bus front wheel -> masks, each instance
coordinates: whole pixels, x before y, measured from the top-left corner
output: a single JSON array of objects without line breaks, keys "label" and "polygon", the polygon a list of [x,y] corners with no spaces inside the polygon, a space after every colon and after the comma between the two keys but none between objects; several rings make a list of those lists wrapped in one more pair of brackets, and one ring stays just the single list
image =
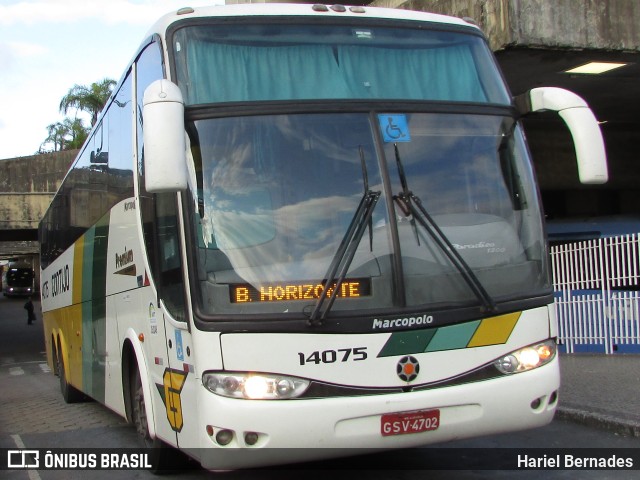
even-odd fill
[{"label": "bus front wheel", "polygon": [[152,439],[149,432],[149,419],[145,404],[145,398],[140,373],[136,368],[132,379],[131,398],[131,414],[132,422],[135,427],[142,445],[148,452],[147,458],[151,466],[150,471],[155,474],[160,474],[180,468],[184,460],[179,451],[168,445],[157,437]]}]

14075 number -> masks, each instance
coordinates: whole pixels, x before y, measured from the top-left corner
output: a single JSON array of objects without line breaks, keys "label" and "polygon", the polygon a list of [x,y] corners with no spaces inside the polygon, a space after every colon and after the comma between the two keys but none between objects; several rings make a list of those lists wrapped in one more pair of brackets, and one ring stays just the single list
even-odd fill
[{"label": "14075 number", "polygon": [[315,351],[307,355],[307,354],[300,352],[298,353],[300,365],[305,365],[311,363],[316,364],[329,364],[338,362],[357,361],[361,361],[367,359],[367,347],[356,347],[354,348],[348,348],[333,350]]}]

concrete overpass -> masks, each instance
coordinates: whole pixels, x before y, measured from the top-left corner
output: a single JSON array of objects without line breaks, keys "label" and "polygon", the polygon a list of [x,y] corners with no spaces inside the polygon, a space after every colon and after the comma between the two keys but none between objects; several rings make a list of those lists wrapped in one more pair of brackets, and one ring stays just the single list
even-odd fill
[{"label": "concrete overpass", "polygon": [[38,252],[37,239],[37,232],[38,224],[59,186],[71,162],[77,154],[77,150],[0,160],[0,260],[19,258],[31,261],[32,256]]},{"label": "concrete overpass", "polygon": [[[487,35],[514,96],[537,86],[557,86],[572,90],[587,100],[602,124],[610,165],[610,182],[602,186],[584,186],[578,183],[574,155],[569,134],[557,116],[543,114],[524,120],[541,188],[545,210],[549,218],[627,214],[640,215],[640,168],[637,164],[636,141],[640,133],[640,116],[635,110],[640,107],[640,2],[633,0],[379,0],[372,2],[364,0],[349,3],[421,10],[473,18]],[[37,225],[76,151],[45,155],[40,155],[0,161],[0,259],[31,254],[37,251],[36,238]],[[566,73],[569,69],[592,61],[625,63],[623,67],[598,75],[583,75]],[[227,0],[227,3],[246,3],[241,0]]]}]

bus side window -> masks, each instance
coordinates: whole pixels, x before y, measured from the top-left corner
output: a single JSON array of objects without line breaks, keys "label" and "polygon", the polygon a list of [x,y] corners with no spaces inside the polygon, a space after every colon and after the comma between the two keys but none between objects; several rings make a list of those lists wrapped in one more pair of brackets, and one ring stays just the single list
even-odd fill
[{"label": "bus side window", "polygon": [[155,194],[155,232],[157,247],[154,252],[149,252],[150,256],[155,257],[155,261],[158,268],[158,274],[156,281],[162,298],[167,308],[177,321],[186,321],[184,295],[184,287],[181,257],[180,252],[180,243],[178,235],[179,229],[177,215],[176,197],[175,193]]},{"label": "bus side window", "polygon": [[136,90],[136,126],[138,142],[138,175],[140,202],[140,214],[142,222],[144,241],[152,277],[157,287],[159,296],[163,299],[167,308],[176,320],[185,321],[186,317],[184,310],[185,302],[177,216],[176,193],[151,194],[146,191],[144,179],[144,156],[142,114],[142,103],[144,91],[153,81],[164,78],[162,59],[158,43],[150,43],[140,55],[136,62],[137,81]]}]

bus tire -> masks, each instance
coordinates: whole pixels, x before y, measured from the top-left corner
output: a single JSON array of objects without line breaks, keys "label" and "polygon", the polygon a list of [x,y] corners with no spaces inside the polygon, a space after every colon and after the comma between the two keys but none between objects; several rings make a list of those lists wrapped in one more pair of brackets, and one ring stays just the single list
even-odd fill
[{"label": "bus tire", "polygon": [[65,372],[62,353],[60,345],[58,343],[58,348],[56,354],[56,368],[58,373],[61,393],[66,403],[77,403],[85,400],[86,398],[84,394],[70,384],[68,383]]},{"label": "bus tire", "polygon": [[135,368],[131,380],[131,387],[130,391],[131,399],[131,416],[132,422],[136,429],[142,447],[146,449],[148,462],[152,466],[148,469],[154,474],[159,475],[171,472],[181,468],[185,460],[183,455],[177,450],[164,442],[157,437],[152,439],[149,432],[148,424],[149,420],[147,416],[144,393],[139,369]]}]

